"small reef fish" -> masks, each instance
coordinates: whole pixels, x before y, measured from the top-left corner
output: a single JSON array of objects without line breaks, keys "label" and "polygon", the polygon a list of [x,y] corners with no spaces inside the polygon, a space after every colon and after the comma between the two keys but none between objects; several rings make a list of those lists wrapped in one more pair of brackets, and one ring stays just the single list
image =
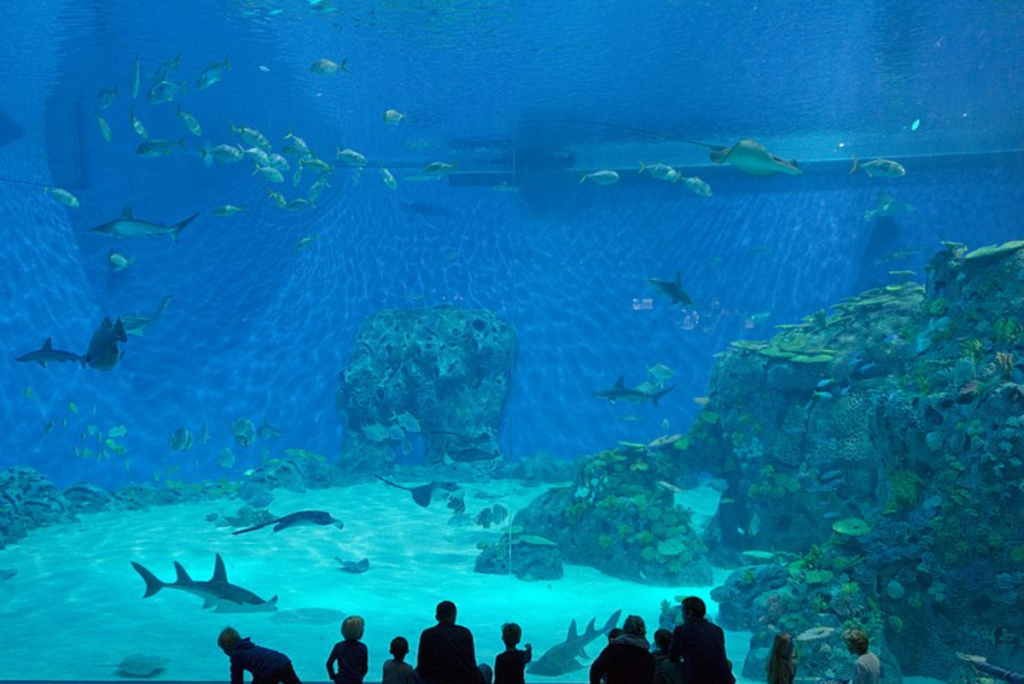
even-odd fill
[{"label": "small reef fish", "polygon": [[164,81],[172,71],[176,72],[179,68],[180,52],[176,57],[171,60],[163,62],[154,73],[151,80],[152,83],[158,83]]},{"label": "small reef fish", "polygon": [[104,88],[99,90],[97,98],[97,104],[100,109],[106,109],[113,105],[115,100],[119,99],[118,87],[112,89]]},{"label": "small reef fish", "polygon": [[233,134],[240,135],[245,143],[251,146],[257,146],[266,150],[272,149],[272,146],[267,138],[258,130],[247,126],[237,126],[229,124]]},{"label": "small reef fish", "polygon": [[672,369],[662,364],[659,363],[646,369],[650,376],[659,382],[662,382],[671,378],[674,377],[675,373]]},{"label": "small reef fish", "polygon": [[422,429],[421,425],[417,419],[410,413],[408,411],[398,414],[393,411],[392,420],[406,432],[411,433],[420,433]]},{"label": "small reef fish", "polygon": [[111,142],[112,136],[111,129],[108,122],[101,115],[100,117],[97,113],[96,118],[97,125],[105,142]]},{"label": "small reef fish", "polygon": [[398,125],[405,119],[405,115],[394,109],[389,109],[384,112],[383,119],[384,123],[391,125]]},{"label": "small reef fish", "polygon": [[145,127],[142,123],[136,116],[134,107],[132,107],[130,111],[130,121],[133,129],[137,135],[144,139],[148,139],[148,133]]},{"label": "small reef fish", "polygon": [[658,163],[647,165],[643,161],[639,161],[640,168],[638,173],[642,174],[646,171],[653,177],[659,180],[674,183],[680,180],[682,176],[679,171],[666,164]]},{"label": "small reef fish", "polygon": [[194,444],[194,438],[191,432],[186,428],[182,427],[175,430],[168,439],[169,445],[174,451],[186,451],[191,449]]},{"label": "small reef fish", "polygon": [[282,208],[286,208],[288,203],[284,196],[280,193],[271,189],[268,192],[268,196],[278,207]]},{"label": "small reef fish", "polygon": [[[248,157],[256,162],[260,166],[271,166],[269,156],[262,148],[253,147],[242,150]],[[273,168],[277,168],[275,165]]]},{"label": "small reef fish", "polygon": [[214,215],[220,217],[228,217],[238,213],[244,211],[244,208],[228,204],[216,207],[213,212]]},{"label": "small reef fish", "polygon": [[255,166],[256,169],[253,174],[254,176],[258,173],[262,175],[264,179],[270,182],[279,183],[284,182],[284,176],[278,169],[268,166],[262,167],[257,163]]},{"label": "small reef fish", "polygon": [[207,68],[203,70],[198,78],[197,85],[197,90],[204,90],[223,79],[223,70],[232,68],[230,62],[226,57],[222,62],[215,62],[210,64]]},{"label": "small reef fish", "polygon": [[79,208],[80,204],[78,199],[70,192],[61,188],[51,187],[44,187],[44,193],[60,203],[71,208]]},{"label": "small reef fish", "polygon": [[176,152],[178,148],[185,151],[185,138],[176,141],[154,138],[145,141],[138,146],[136,150],[136,154],[142,157],[151,158],[163,156],[167,156]]},{"label": "small reef fish", "polygon": [[235,462],[235,453],[228,447],[226,447],[217,454],[216,461],[217,465],[223,468],[231,468]]},{"label": "small reef fish", "polygon": [[456,170],[456,165],[454,164],[443,162],[432,162],[424,167],[422,172],[424,175],[431,176],[442,175],[450,173]]},{"label": "small reef fish", "polygon": [[267,155],[267,164],[281,171],[286,171],[290,170],[290,165],[287,159],[280,154],[272,152]]},{"label": "small reef fish", "polygon": [[350,148],[343,149],[337,149],[336,158],[340,160],[346,165],[354,167],[363,167],[367,165],[368,161],[366,157],[360,153]]},{"label": "small reef fish", "polygon": [[302,198],[297,198],[287,202],[283,208],[289,211],[301,211],[314,207],[313,203],[306,199]]},{"label": "small reef fish", "polygon": [[308,198],[311,203],[316,201],[321,195],[324,189],[330,187],[330,185],[325,178],[319,178],[310,188],[308,194]]},{"label": "small reef fish", "polygon": [[906,173],[905,169],[898,163],[894,161],[885,159],[878,159],[861,164],[855,157],[852,168],[847,175],[852,175],[862,169],[870,177],[896,178],[903,177]]},{"label": "small reef fish", "polygon": [[386,167],[381,167],[381,175],[382,181],[388,189],[395,190],[397,187],[397,181],[394,176]]},{"label": "small reef fish", "polygon": [[348,73],[346,65],[347,60],[343,59],[340,64],[331,60],[326,58],[322,58],[312,63],[310,70],[313,74],[322,75],[335,76],[339,70],[343,72]]},{"label": "small reef fish", "polygon": [[265,415],[263,422],[256,431],[261,439],[271,439],[279,437],[284,434],[284,431],[271,425],[267,420]]},{"label": "small reef fish", "polygon": [[620,181],[620,176],[615,170],[601,170],[595,172],[583,175],[580,179],[579,184],[589,181],[598,185],[610,185]]},{"label": "small reef fish", "polygon": [[168,81],[161,81],[152,86],[148,92],[146,98],[149,103],[155,105],[170,102],[179,94],[185,94],[186,80],[179,83]]},{"label": "small reef fish", "polygon": [[317,240],[318,236],[312,235],[314,236],[307,236],[299,240],[296,246],[296,251],[304,249],[310,245]]},{"label": "small reef fish", "polygon": [[198,137],[202,135],[201,127],[197,119],[192,114],[181,109],[180,105],[177,105],[177,112],[176,117],[181,118],[185,126],[190,133]]},{"label": "small reef fish", "polygon": [[201,151],[201,157],[204,163],[208,166],[212,165],[215,160],[224,163],[235,163],[240,161],[245,158],[243,150],[239,147],[225,144],[221,144],[211,149],[203,148]]},{"label": "small reef fish", "polygon": [[299,155],[304,157],[313,155],[308,145],[303,138],[297,136],[290,131],[284,136],[286,140],[292,140],[292,147]]},{"label": "small reef fish", "polygon": [[[309,156],[299,160],[299,168],[296,174],[296,178],[298,178],[302,169],[308,168],[312,169],[320,175],[328,174],[334,171],[334,167],[328,163],[316,157]],[[358,161],[358,157],[350,157],[351,161]],[[358,166],[360,165],[352,162],[351,166]],[[293,184],[298,185],[297,181]],[[358,155],[358,153],[353,154]]]},{"label": "small reef fish", "polygon": [[387,427],[379,423],[365,425],[361,428],[364,436],[369,440],[375,442],[382,442],[388,440],[388,432]]},{"label": "small reef fish", "polygon": [[133,264],[136,260],[136,258],[129,258],[120,253],[110,250],[109,257],[108,257],[114,271],[117,272],[124,270]]},{"label": "small reef fish", "polygon": [[698,177],[687,177],[682,179],[684,186],[691,192],[705,198],[713,196],[713,192],[709,184]]}]

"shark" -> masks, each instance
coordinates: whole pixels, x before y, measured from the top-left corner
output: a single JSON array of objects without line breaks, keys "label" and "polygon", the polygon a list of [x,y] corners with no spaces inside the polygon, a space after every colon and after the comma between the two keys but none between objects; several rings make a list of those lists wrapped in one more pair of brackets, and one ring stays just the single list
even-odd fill
[{"label": "shark", "polygon": [[22,362],[37,362],[45,369],[49,361],[62,363],[67,362],[76,362],[81,363],[84,368],[86,364],[85,358],[77,354],[71,352],[55,349],[52,347],[52,338],[48,337],[39,350],[33,351],[16,358],[15,361]]},{"label": "shark", "polygon": [[527,668],[527,672],[536,676],[557,677],[586,667],[578,661],[577,657],[590,658],[583,650],[588,644],[602,635],[606,634],[615,627],[622,611],[618,610],[612,614],[602,629],[595,629],[595,618],[591,619],[583,635],[578,634],[575,619],[571,622],[565,641],[551,647],[538,659],[532,662]]},{"label": "shark", "polygon": [[121,319],[117,319],[116,323],[112,323],[109,317],[105,317],[103,321],[91,337],[87,351],[83,358],[84,364],[92,368],[103,371],[109,371],[114,369],[124,355],[124,351],[119,348],[118,342],[128,342],[124,326]]},{"label": "shark", "polygon": [[334,525],[340,529],[344,526],[343,522],[332,517],[327,511],[306,510],[293,513],[250,527],[234,531],[232,534],[237,535],[258,530],[273,524],[273,533],[292,527],[303,526],[315,526]]},{"label": "shark", "polygon": [[677,304],[685,306],[693,303],[692,298],[681,288],[681,273],[677,270],[674,280],[665,280],[648,276],[648,283],[657,291],[669,299],[673,305]]},{"label": "shark", "polygon": [[156,323],[162,315],[168,306],[173,295],[167,295],[161,301],[152,315],[148,316],[134,313],[120,317],[126,333],[139,336],[143,336],[150,325]]},{"label": "shark", "polygon": [[379,480],[392,487],[405,490],[410,492],[415,503],[422,507],[428,507],[433,500],[437,491],[447,492],[445,497],[449,497],[451,492],[456,492],[462,488],[455,483],[449,482],[431,481],[430,483],[411,488],[397,484],[379,476],[374,476]]},{"label": "shark", "polygon": [[138,219],[133,216],[131,204],[125,206],[120,216],[113,220],[93,227],[91,231],[118,237],[143,237],[165,235],[170,235],[174,241],[178,242],[180,234],[200,213],[200,211],[183,220],[170,226]]},{"label": "shark", "polygon": [[598,398],[607,399],[613,404],[619,400],[634,403],[643,403],[650,400],[656,406],[658,406],[658,401],[675,388],[675,384],[660,391],[654,392],[645,391],[641,389],[631,388],[624,387],[624,376],[620,376],[615,385],[611,388],[595,391],[594,396]]},{"label": "shark", "polygon": [[179,590],[196,595],[204,599],[203,609],[214,607],[214,612],[225,613],[270,612],[276,611],[277,596],[265,601],[252,592],[228,581],[224,564],[220,555],[216,554],[215,567],[213,577],[207,581],[193,581],[180,563],[174,561],[177,577],[173,583],[164,583],[142,565],[133,561],[131,565],[142,577],[146,584],[146,590],[143,598],[147,598],[166,588]]}]

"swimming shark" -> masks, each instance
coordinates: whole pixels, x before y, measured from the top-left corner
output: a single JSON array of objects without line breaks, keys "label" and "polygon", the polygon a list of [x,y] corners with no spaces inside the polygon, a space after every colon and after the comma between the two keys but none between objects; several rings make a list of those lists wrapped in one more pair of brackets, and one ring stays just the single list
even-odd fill
[{"label": "swimming shark", "polygon": [[343,522],[332,517],[327,511],[306,510],[293,513],[250,527],[235,531],[231,534],[237,535],[261,529],[270,525],[274,525],[273,532],[277,532],[291,527],[304,526],[311,526],[336,525],[340,530],[344,526]]},{"label": "swimming shark", "polygon": [[49,361],[59,362],[80,362],[84,368],[86,364],[85,358],[74,353],[61,350],[54,349],[52,345],[52,338],[48,337],[40,349],[26,354],[14,359],[19,362],[37,362],[45,369]]},{"label": "swimming shark", "polygon": [[576,657],[590,658],[583,649],[591,642],[600,636],[606,634],[615,627],[622,611],[618,610],[611,615],[604,627],[599,630],[595,628],[595,618],[591,619],[583,635],[578,635],[576,621],[572,621],[565,641],[552,647],[528,666],[527,672],[536,676],[557,677],[586,667],[578,661]]},{"label": "swimming shark", "polygon": [[665,280],[648,276],[648,283],[657,291],[669,299],[672,304],[688,305],[693,303],[692,298],[681,288],[681,274],[677,270],[674,280]]},{"label": "swimming shark", "polygon": [[[397,484],[379,476],[374,476],[379,480],[392,487],[405,490],[410,492],[415,503],[422,507],[428,507],[433,500],[436,492],[440,491],[448,493],[456,492],[462,488],[454,482],[447,482],[433,481],[427,484],[411,488]],[[449,496],[445,493],[444,498]]]},{"label": "swimming shark", "polygon": [[127,342],[126,332],[122,320],[118,318],[116,323],[112,323],[109,317],[105,317],[102,323],[93,334],[90,340],[87,352],[83,358],[85,364],[97,370],[106,371],[113,370],[124,355],[124,351],[119,348],[118,342]]},{"label": "swimming shark", "polygon": [[149,326],[156,322],[162,315],[166,309],[173,295],[167,295],[162,300],[151,316],[146,316],[135,313],[120,317],[126,333],[139,336],[143,336]]},{"label": "swimming shark", "polygon": [[93,227],[91,231],[118,237],[142,237],[164,235],[170,235],[176,243],[180,234],[195,218],[199,216],[200,211],[177,223],[170,226],[138,219],[133,216],[130,203],[124,207],[122,215],[111,221]]},{"label": "swimming shark", "polygon": [[657,407],[658,401],[676,387],[674,385],[657,392],[649,392],[638,389],[625,387],[624,382],[624,376],[620,376],[615,385],[611,388],[596,391],[593,395],[598,398],[608,399],[613,404],[619,400],[634,403],[643,403],[650,400]]},{"label": "swimming shark", "polygon": [[171,583],[162,582],[151,572],[136,561],[130,564],[141,575],[146,584],[146,591],[143,598],[147,598],[165,588],[176,589],[199,596],[204,599],[203,608],[214,607],[214,612],[227,613],[268,612],[276,611],[277,595],[266,602],[250,591],[229,582],[227,578],[224,563],[220,555],[216,554],[215,568],[213,576],[209,581],[195,581],[190,578],[187,572],[178,562],[174,562],[177,575],[175,582]]}]

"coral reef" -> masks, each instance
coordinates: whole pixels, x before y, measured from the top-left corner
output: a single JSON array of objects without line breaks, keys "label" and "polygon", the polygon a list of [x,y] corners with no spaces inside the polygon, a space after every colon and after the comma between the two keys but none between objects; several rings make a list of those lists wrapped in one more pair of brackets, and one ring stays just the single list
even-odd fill
[{"label": "coral reef", "polygon": [[[1019,361],[1024,353],[1024,241],[969,252],[963,245],[949,244],[929,262],[926,286],[906,282],[871,291],[815,314],[768,340],[735,342],[714,367],[707,406],[714,420],[697,420],[685,448],[727,480],[730,505],[719,508],[720,538],[707,538],[727,548],[785,550],[799,556],[785,565],[785,586],[759,587],[764,569],[741,568],[717,592],[724,622],[755,632],[745,674],[761,677],[773,630],[802,631],[865,627],[886,662],[887,681],[902,668],[926,676],[943,677],[957,665],[951,654],[936,643],[956,643],[961,650],[990,654],[1002,648],[1004,664],[1020,664],[1024,617],[1014,608],[1024,596],[1024,540],[1012,514],[1024,505],[1024,378]],[[801,670],[810,661],[817,675],[848,667],[848,657],[835,639],[812,639],[801,651]]]},{"label": "coral reef", "polygon": [[417,310],[383,310],[365,321],[358,334],[348,367],[341,374],[336,404],[345,426],[341,463],[346,469],[378,472],[396,459],[396,452],[411,453],[418,438],[424,442],[424,464],[471,463],[491,471],[502,464],[502,452],[497,438],[501,413],[508,395],[516,340],[512,327],[493,312],[485,310],[463,310],[447,306]]},{"label": "coral reef", "polygon": [[638,446],[623,447],[585,457],[576,463],[576,472],[571,486],[550,489],[516,514],[514,524],[530,532],[554,540],[567,562],[592,566],[610,575],[644,583],[671,585],[706,585],[711,583],[712,575],[706,547],[691,526],[692,511],[674,504],[673,487],[664,485],[672,479],[676,466],[672,459],[674,451],[670,443],[660,449]]},{"label": "coral reef", "polygon": [[511,526],[498,540],[490,544],[482,544],[481,553],[475,562],[475,572],[490,574],[512,574],[523,580],[561,579],[564,573],[561,557],[557,544],[552,540],[534,535],[524,534],[523,527]]}]

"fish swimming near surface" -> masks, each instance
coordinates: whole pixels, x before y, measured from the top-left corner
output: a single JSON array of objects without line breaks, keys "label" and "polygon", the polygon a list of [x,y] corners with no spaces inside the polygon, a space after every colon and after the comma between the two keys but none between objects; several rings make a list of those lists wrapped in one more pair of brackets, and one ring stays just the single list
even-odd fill
[{"label": "fish swimming near surface", "polygon": [[157,322],[167,308],[173,295],[167,295],[162,300],[152,315],[146,316],[135,313],[120,317],[126,333],[140,336],[144,335],[149,326]]},{"label": "fish swimming near surface", "polygon": [[666,280],[652,277],[648,277],[648,283],[657,291],[664,296],[669,299],[672,304],[677,304],[685,306],[693,303],[692,298],[681,288],[681,273],[677,271],[674,280]]},{"label": "fish swimming near surface", "polygon": [[160,580],[151,572],[139,563],[131,562],[132,567],[141,575],[146,584],[146,591],[143,598],[147,598],[157,593],[162,589],[175,589],[196,595],[204,599],[203,609],[214,607],[214,612],[227,613],[268,612],[276,611],[277,596],[265,601],[252,592],[228,581],[224,564],[220,555],[216,554],[215,568],[213,576],[209,581],[193,581],[180,563],[174,561],[177,577],[173,583],[166,583]]},{"label": "fish swimming near surface", "polygon": [[326,511],[307,510],[293,513],[250,527],[234,531],[233,536],[258,530],[274,524],[273,531],[275,533],[288,528],[302,526],[317,526],[334,525],[340,529],[344,526],[342,521],[335,519]]},{"label": "fish swimming near surface", "polygon": [[379,480],[392,487],[404,490],[410,492],[415,503],[422,507],[428,507],[434,499],[437,492],[445,492],[444,498],[447,498],[451,493],[459,491],[461,487],[455,483],[449,482],[432,481],[427,484],[414,487],[406,487],[390,481],[380,476],[374,476]]},{"label": "fish swimming near surface", "polygon": [[595,619],[591,619],[583,635],[578,634],[575,620],[572,621],[565,641],[550,648],[539,658],[531,663],[527,668],[527,672],[536,676],[554,677],[563,675],[586,667],[578,661],[578,657],[589,658],[584,650],[587,645],[615,627],[622,611],[618,610],[612,615],[601,629],[595,629]]},{"label": "fish swimming near surface", "polygon": [[90,231],[118,237],[144,237],[164,235],[170,235],[176,243],[179,238],[180,234],[200,213],[200,211],[183,220],[170,226],[138,219],[133,216],[131,205],[126,205],[120,217],[94,227]]},{"label": "fish swimming near surface", "polygon": [[617,401],[624,401],[634,403],[643,403],[650,400],[657,407],[658,401],[676,387],[674,385],[657,392],[648,392],[638,389],[625,387],[624,382],[624,376],[620,376],[615,385],[611,388],[595,391],[594,396],[598,398],[607,399],[613,404]]},{"label": "fish swimming near surface", "polygon": [[85,358],[74,353],[56,349],[52,347],[52,338],[47,338],[40,349],[26,354],[14,359],[19,362],[36,362],[46,369],[46,364],[51,361],[62,363],[67,362],[78,362],[85,366]]},{"label": "fish swimming near surface", "polygon": [[87,351],[84,357],[84,363],[90,367],[102,371],[109,371],[114,369],[124,355],[124,351],[117,344],[127,342],[126,332],[122,321],[119,317],[116,322],[111,322],[110,317],[106,317],[91,337]]},{"label": "fish swimming near surface", "polygon": [[847,175],[855,174],[858,170],[862,170],[870,177],[897,178],[902,177],[906,174],[906,170],[898,163],[894,161],[886,159],[876,159],[865,163],[861,163],[854,157],[852,168]]}]

